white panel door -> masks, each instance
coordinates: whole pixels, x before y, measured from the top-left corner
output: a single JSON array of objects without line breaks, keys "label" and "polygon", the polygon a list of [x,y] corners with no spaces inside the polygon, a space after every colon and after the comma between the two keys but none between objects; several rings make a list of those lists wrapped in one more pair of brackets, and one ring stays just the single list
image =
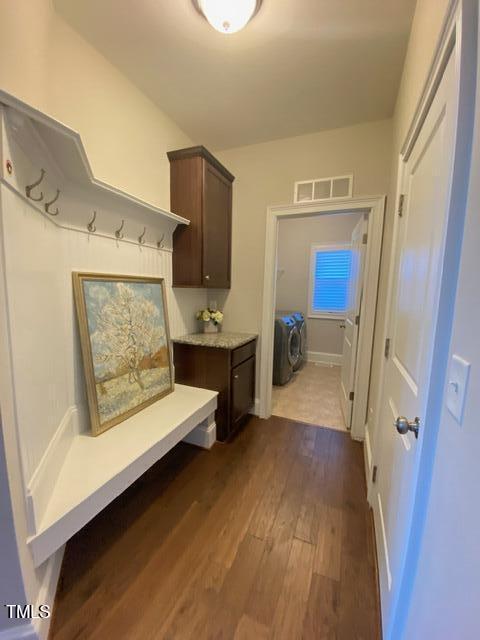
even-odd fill
[{"label": "white panel door", "polygon": [[[425,430],[429,428],[425,421],[443,261],[453,156],[456,101],[454,62],[452,57],[446,68],[426,118],[403,168],[403,213],[398,219],[398,232],[394,258],[394,273],[389,322],[390,352],[386,365],[379,417],[380,449],[378,459],[377,493],[373,500],[378,548],[384,637],[389,640],[408,545],[420,455]],[[419,417],[418,439],[412,430],[401,436],[394,423],[403,415],[412,423]]]},{"label": "white panel door", "polygon": [[351,272],[348,302],[348,309],[346,313],[345,322],[341,371],[341,405],[347,429],[351,428],[353,402],[351,397],[354,387],[359,329],[359,324],[356,320],[360,315],[360,311],[362,295],[365,245],[363,243],[363,238],[367,226],[363,216],[353,230],[351,244],[352,251]]}]

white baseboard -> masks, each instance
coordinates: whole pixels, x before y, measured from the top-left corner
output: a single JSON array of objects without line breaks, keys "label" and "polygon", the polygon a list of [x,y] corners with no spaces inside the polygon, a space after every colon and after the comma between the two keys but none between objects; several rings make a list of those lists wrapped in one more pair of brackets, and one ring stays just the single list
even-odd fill
[{"label": "white baseboard", "polygon": [[39,640],[32,621],[27,622],[27,623],[19,625],[0,631],[0,640]]},{"label": "white baseboard", "polygon": [[201,423],[186,436],[182,441],[205,449],[210,449],[216,441],[216,431],[215,414],[213,413]]},{"label": "white baseboard", "polygon": [[364,461],[366,481],[367,491],[367,500],[371,507],[372,505],[372,485],[373,487],[372,478],[372,455],[368,423],[367,423],[365,427],[365,434],[363,450],[364,454]]},{"label": "white baseboard", "polygon": [[259,417],[260,411],[260,400],[259,398],[255,398],[254,406],[251,413],[256,416]]},{"label": "white baseboard", "polygon": [[[56,592],[64,554],[65,547],[63,546],[46,561],[48,563],[43,582],[37,599],[36,608],[38,610],[39,605],[44,604],[48,605],[53,615],[53,610]],[[37,640],[47,640],[52,616],[51,614],[49,618],[38,619],[33,622]]]},{"label": "white baseboard", "polygon": [[307,361],[320,364],[341,365],[342,359],[342,354],[336,354],[320,352],[311,351],[307,351]]},{"label": "white baseboard", "polygon": [[372,463],[372,455],[370,439],[368,425],[368,423],[365,428],[365,435],[364,444],[365,456],[367,472],[367,478],[369,478],[371,473]]},{"label": "white baseboard", "polygon": [[[0,631],[0,640],[47,640],[51,623],[54,603],[64,552],[64,547],[62,547],[46,561],[47,565],[44,576],[34,608],[37,613],[40,605],[49,605],[51,614],[49,618],[38,618],[27,621],[24,624],[13,626],[9,629]],[[27,603],[14,603],[23,605]]]},{"label": "white baseboard", "polygon": [[76,406],[71,406],[66,411],[59,425],[28,484],[27,495],[27,523],[30,536],[34,534],[38,529],[54,488],[67,453],[77,428],[78,414]]}]

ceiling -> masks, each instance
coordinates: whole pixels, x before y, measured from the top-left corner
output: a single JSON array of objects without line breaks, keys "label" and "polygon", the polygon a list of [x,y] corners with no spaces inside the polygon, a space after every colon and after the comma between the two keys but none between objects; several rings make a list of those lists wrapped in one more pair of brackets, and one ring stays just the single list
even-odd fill
[{"label": "ceiling", "polygon": [[227,36],[217,33],[195,10],[190,0],[53,0],[57,11],[181,127],[196,142],[217,150],[387,118],[393,114],[415,1],[411,0],[265,0],[258,14],[243,31]]}]

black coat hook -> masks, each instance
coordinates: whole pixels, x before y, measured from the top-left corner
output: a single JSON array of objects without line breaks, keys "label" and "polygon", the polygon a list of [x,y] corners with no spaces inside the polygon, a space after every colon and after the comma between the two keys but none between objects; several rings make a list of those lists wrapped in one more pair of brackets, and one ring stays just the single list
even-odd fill
[{"label": "black coat hook", "polygon": [[57,207],[54,212],[50,210],[51,205],[55,203],[58,199],[60,194],[60,190],[57,189],[56,195],[55,196],[51,201],[44,203],[44,209],[46,213],[52,216],[56,216],[59,214],[59,210]]},{"label": "black coat hook", "polygon": [[139,244],[143,245],[145,242],[146,227],[145,226],[143,232],[138,238],[138,240]]},{"label": "black coat hook", "polygon": [[123,239],[124,235],[122,232],[124,226],[124,222],[125,222],[122,218],[122,222],[119,228],[115,231],[115,235],[117,239]]},{"label": "black coat hook", "polygon": [[42,167],[41,172],[41,174],[39,179],[30,185],[27,185],[25,188],[26,196],[30,199],[34,201],[39,201],[43,200],[44,195],[41,191],[39,197],[35,197],[31,196],[31,191],[41,183],[45,175],[45,171]]},{"label": "black coat hook", "polygon": [[96,230],[96,225],[94,224],[96,219],[97,213],[95,210],[93,213],[93,216],[90,222],[88,223],[87,228],[89,232],[94,233]]},{"label": "black coat hook", "polygon": [[163,234],[160,239],[161,240],[157,241],[157,248],[159,249],[163,248],[164,242],[163,243],[165,235],[166,234]]}]

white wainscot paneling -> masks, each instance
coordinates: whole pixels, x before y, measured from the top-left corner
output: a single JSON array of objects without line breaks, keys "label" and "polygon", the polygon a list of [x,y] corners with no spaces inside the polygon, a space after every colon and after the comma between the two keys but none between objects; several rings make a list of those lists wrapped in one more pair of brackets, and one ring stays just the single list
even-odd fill
[{"label": "white wainscot paneling", "polygon": [[3,188],[2,194],[5,243],[4,249],[11,335],[12,359],[19,430],[21,435],[25,480],[29,483],[47,448],[71,407],[78,407],[80,430],[85,430],[87,414],[80,346],[77,330],[71,277],[72,271],[84,271],[165,277],[169,307],[173,307],[171,333],[175,335],[188,332],[195,321],[194,312],[204,293],[189,299],[175,299],[171,287],[171,252],[128,243],[116,242],[104,237],[84,234],[58,227],[39,215],[30,204],[8,189]]},{"label": "white wainscot paneling", "polygon": [[27,496],[27,509],[30,533],[37,531],[47,507],[66,454],[74,436],[89,429],[88,408],[85,391],[80,345],[77,327],[71,277],[72,271],[80,271],[152,276],[165,278],[172,336],[192,332],[196,326],[195,311],[206,303],[203,289],[177,293],[171,287],[171,252],[134,244],[117,242],[94,234],[88,235],[53,225],[14,192],[2,186],[3,220],[6,241],[4,247],[7,287],[11,325],[11,345],[18,424]]}]

